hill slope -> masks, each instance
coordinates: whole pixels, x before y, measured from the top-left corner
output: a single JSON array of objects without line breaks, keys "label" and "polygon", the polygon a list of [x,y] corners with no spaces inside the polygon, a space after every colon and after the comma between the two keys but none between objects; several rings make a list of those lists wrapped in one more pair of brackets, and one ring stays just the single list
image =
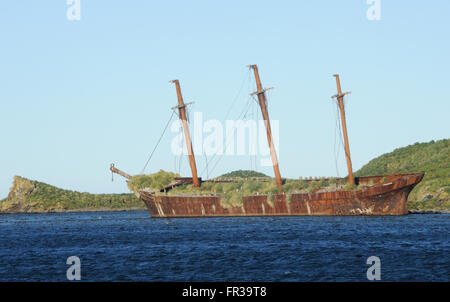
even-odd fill
[{"label": "hill slope", "polygon": [[409,196],[408,203],[408,208],[413,209],[450,209],[450,139],[445,139],[426,143],[419,143],[394,150],[393,152],[382,155],[372,160],[355,173],[356,176],[363,176],[402,173],[427,172],[424,178],[415,188]]},{"label": "hill slope", "polygon": [[0,201],[0,213],[29,213],[52,212],[80,211],[99,210],[115,210],[135,208],[145,208],[144,204],[132,194],[94,194],[65,190],[41,182],[30,180],[15,175],[13,185],[7,198]]},{"label": "hill slope", "polygon": [[260,172],[249,170],[236,170],[222,175],[219,177],[238,177],[242,178],[257,177],[268,177],[268,176]]}]

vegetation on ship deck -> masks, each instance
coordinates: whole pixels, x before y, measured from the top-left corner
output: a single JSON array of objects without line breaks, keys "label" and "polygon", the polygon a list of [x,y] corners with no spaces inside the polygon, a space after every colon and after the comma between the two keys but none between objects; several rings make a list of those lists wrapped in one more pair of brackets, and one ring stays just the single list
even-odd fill
[{"label": "vegetation on ship deck", "polygon": [[365,176],[386,174],[426,172],[424,179],[418,184],[410,194],[408,200],[408,208],[421,210],[424,209],[450,209],[450,138],[437,141],[433,141],[426,143],[416,143],[412,145],[398,149],[374,159],[357,171],[354,175],[361,176]]},{"label": "vegetation on ship deck", "polygon": [[[252,195],[267,194],[269,203],[273,202],[274,195],[280,192],[274,179],[268,181],[245,181],[217,183],[209,182],[202,183],[201,188],[194,188],[192,184],[186,184],[176,187],[167,193],[170,196],[178,195],[182,194],[203,195],[209,196],[214,195],[219,195],[225,197],[220,201],[224,207],[235,206],[243,206],[242,197]],[[301,178],[296,180],[292,179],[288,179],[282,188],[282,192],[287,194],[287,201],[290,201],[291,195],[295,193],[308,193],[324,191],[349,190],[357,188],[349,184],[345,184],[345,180],[329,179],[320,179],[308,181]]]},{"label": "vegetation on ship deck", "polygon": [[[274,179],[269,178],[264,174],[255,171],[243,170],[233,171],[217,178],[221,179],[225,178],[242,179],[242,181],[224,182],[203,182],[199,188],[194,188],[193,184],[184,184],[173,188],[166,193],[160,193],[159,190],[175,181],[177,174],[160,170],[159,172],[147,175],[140,175],[132,177],[128,183],[128,187],[137,194],[140,189],[149,188],[157,194],[166,194],[170,196],[181,195],[195,195],[214,196],[219,195],[224,197],[221,201],[226,208],[231,205],[236,206],[242,206],[242,196],[265,194],[269,195],[269,202],[275,194],[279,193],[279,190]],[[345,180],[331,179],[322,179],[310,180],[298,179],[288,179],[282,188],[282,192],[286,193],[288,201],[290,200],[290,195],[294,193],[308,193],[324,191],[349,190],[357,189],[357,187],[350,184],[346,184]],[[255,180],[253,178],[261,178],[261,181]]]},{"label": "vegetation on ship deck", "polygon": [[175,181],[175,178],[181,176],[178,174],[164,171],[163,169],[158,172],[153,174],[143,175],[137,175],[132,177],[127,183],[129,189],[134,192],[137,193],[140,189],[149,188],[156,191],[161,189]]},{"label": "vegetation on ship deck", "polygon": [[15,175],[12,187],[7,198],[0,201],[0,213],[12,213],[25,212],[29,213],[48,212],[58,212],[84,210],[115,209],[145,208],[144,204],[133,194],[97,194],[83,193],[75,191],[65,190],[44,183],[16,176]]}]

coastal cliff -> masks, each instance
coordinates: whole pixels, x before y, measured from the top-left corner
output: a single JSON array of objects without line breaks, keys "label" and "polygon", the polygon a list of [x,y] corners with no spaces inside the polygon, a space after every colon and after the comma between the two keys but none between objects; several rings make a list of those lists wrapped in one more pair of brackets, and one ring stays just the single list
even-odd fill
[{"label": "coastal cliff", "polygon": [[0,213],[32,213],[55,212],[97,211],[120,210],[136,209],[140,208],[144,209],[145,205],[132,194],[97,194],[83,193],[75,191],[65,190],[40,182],[24,178],[19,176],[14,176],[13,184],[7,197],[0,201]]}]

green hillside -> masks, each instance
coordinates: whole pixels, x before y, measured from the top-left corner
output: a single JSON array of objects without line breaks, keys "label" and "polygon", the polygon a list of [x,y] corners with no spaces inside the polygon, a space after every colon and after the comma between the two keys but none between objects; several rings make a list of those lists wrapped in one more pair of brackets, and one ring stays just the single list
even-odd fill
[{"label": "green hillside", "polygon": [[433,141],[426,143],[419,143],[394,150],[393,152],[382,155],[372,160],[355,173],[358,176],[380,175],[384,174],[403,173],[427,172],[424,178],[409,195],[408,204],[408,209],[450,209],[450,138],[437,141]]},{"label": "green hillside", "polygon": [[145,208],[143,202],[137,199],[134,194],[98,194],[82,193],[75,191],[64,190],[41,182],[30,180],[17,176],[14,177],[13,185],[7,198],[0,201],[0,213],[28,213],[51,212],[79,211],[102,210],[115,210],[135,208]]},{"label": "green hillside", "polygon": [[222,175],[219,177],[238,177],[242,178],[257,177],[268,177],[268,176],[260,172],[255,171],[251,170],[236,170]]}]

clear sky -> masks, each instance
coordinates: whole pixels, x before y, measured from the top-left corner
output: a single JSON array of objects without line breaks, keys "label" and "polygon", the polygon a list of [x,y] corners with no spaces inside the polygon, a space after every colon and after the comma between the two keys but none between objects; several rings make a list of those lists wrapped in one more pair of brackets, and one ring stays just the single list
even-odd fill
[{"label": "clear sky", "polygon": [[[90,192],[127,192],[125,182],[117,176],[113,183],[108,169],[111,162],[131,174],[140,173],[177,101],[174,86],[167,81],[179,78],[186,101],[195,101],[192,111],[202,112],[205,119],[222,119],[243,85],[243,92],[229,118],[235,118],[243,107],[250,89],[248,64],[258,64],[264,87],[276,87],[270,94],[269,107],[271,118],[280,121],[280,170],[283,177],[332,176],[337,175],[334,152],[336,112],[330,96],[337,93],[333,74],[340,73],[344,91],[353,91],[347,103],[347,117],[353,165],[356,170],[376,156],[405,145],[450,137],[450,85],[450,0],[430,1],[381,0],[381,21],[369,21],[365,15],[369,6],[365,0],[267,1],[211,1],[127,1],[81,0],[81,20],[69,21],[66,16],[68,6],[65,0],[39,1],[10,0],[0,2],[0,198],[6,197],[14,174],[42,181],[64,188]],[[175,170],[170,146],[174,133],[167,132],[146,171]],[[224,157],[210,177],[232,170],[251,168],[250,156]],[[338,160],[339,176],[347,175],[342,151]],[[188,177],[189,168],[185,159],[180,172]],[[199,172],[205,165],[205,158],[198,158]],[[273,175],[270,167],[257,170]]]}]

